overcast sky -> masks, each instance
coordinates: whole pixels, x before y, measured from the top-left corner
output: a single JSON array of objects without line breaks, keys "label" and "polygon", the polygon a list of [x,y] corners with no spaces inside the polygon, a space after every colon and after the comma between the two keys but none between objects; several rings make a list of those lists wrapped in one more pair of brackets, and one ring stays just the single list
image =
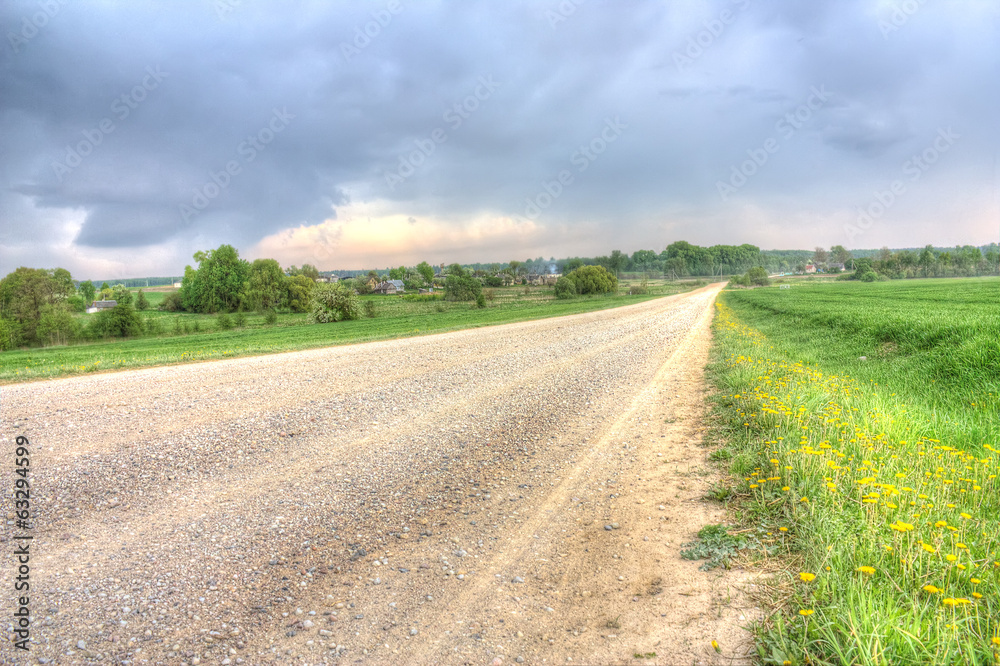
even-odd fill
[{"label": "overcast sky", "polygon": [[572,256],[662,248],[680,238],[703,245],[751,243],[767,248],[858,247],[983,244],[1000,236],[998,153],[1000,134],[1000,2],[813,0],[446,2],[277,2],[225,0],[162,2],[4,1],[0,76],[0,269],[65,266],[78,278],[179,275],[195,251],[230,242],[247,258],[276,257],[283,265],[312,263],[323,269]]}]

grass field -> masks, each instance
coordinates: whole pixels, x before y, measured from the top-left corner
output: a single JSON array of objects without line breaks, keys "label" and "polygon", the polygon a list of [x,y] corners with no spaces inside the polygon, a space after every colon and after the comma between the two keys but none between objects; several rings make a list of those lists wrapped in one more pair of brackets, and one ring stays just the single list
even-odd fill
[{"label": "grass field", "polygon": [[[654,281],[647,295],[620,295],[581,297],[568,300],[555,300],[552,287],[512,287],[495,289],[486,309],[478,309],[469,303],[410,299],[397,296],[368,296],[361,298],[375,303],[377,317],[329,324],[308,324],[306,314],[280,314],[275,324],[266,324],[261,314],[247,314],[245,326],[226,330],[219,329],[216,315],[162,312],[155,310],[167,292],[145,292],[152,309],[140,314],[160,323],[163,333],[130,339],[0,352],[0,384],[76,374],[254,355],[410,336],[592,311],[635,303],[651,298],[683,292],[705,284],[697,281],[675,282]],[[196,324],[200,331],[175,334],[175,326],[182,324],[190,332]]]},{"label": "grass field", "polygon": [[766,664],[997,664],[1000,650],[1000,350],[1000,280],[987,278],[870,283],[845,282],[723,292],[719,299],[710,376],[718,389],[715,408],[722,447],[712,457],[729,461],[733,480],[730,501],[760,555],[776,572],[762,601],[779,610],[758,628],[758,650]]}]

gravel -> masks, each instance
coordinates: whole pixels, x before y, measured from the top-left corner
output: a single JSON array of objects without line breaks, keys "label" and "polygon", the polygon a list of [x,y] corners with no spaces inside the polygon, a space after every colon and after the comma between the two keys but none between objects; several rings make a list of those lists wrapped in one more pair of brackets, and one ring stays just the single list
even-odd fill
[{"label": "gravel", "polygon": [[[555,476],[570,468],[595,424],[613,416],[660,367],[670,349],[712,302],[714,291],[675,301],[660,300],[608,311],[395,341],[4,386],[4,416],[32,441],[34,548],[45,563],[32,571],[34,658],[72,664],[88,649],[110,663],[295,663],[383,654],[403,636],[405,626],[452,596],[451,588],[494,573],[481,571],[481,560],[499,547],[505,525],[517,524]],[[8,539],[13,527],[8,519],[0,538]],[[5,642],[0,661],[10,656]]]}]

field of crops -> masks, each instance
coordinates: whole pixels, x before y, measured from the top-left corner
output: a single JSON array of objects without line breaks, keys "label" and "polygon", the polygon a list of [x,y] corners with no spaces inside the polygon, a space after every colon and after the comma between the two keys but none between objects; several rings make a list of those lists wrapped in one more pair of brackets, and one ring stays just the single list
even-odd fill
[{"label": "field of crops", "polygon": [[[435,298],[400,296],[366,296],[361,300],[373,302],[376,317],[328,324],[309,324],[306,313],[281,313],[274,324],[268,324],[262,314],[245,314],[243,324],[223,331],[216,315],[162,312],[155,309],[164,297],[165,292],[145,292],[152,309],[139,314],[157,323],[160,333],[128,339],[0,352],[0,383],[15,382],[85,373],[254,355],[435,333],[466,328],[585,312],[635,303],[650,298],[683,292],[704,284],[696,281],[678,282],[654,281],[646,295],[605,295],[556,300],[551,287],[511,287],[494,289],[486,308],[480,309],[467,302],[450,302]],[[84,320],[95,315],[79,315]]]},{"label": "field of crops", "polygon": [[870,283],[838,283],[728,291],[719,298],[711,376],[719,391],[715,405],[724,447],[712,456],[729,461],[733,480],[730,499],[744,528],[742,543],[778,569],[763,601],[780,609],[758,628],[758,649],[766,664],[996,664],[1000,643],[1000,363],[1000,280],[988,278]]}]

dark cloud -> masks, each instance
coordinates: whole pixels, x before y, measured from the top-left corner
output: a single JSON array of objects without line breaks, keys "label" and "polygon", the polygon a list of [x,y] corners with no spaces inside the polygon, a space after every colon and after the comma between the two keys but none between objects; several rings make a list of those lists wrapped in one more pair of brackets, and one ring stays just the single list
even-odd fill
[{"label": "dark cloud", "polygon": [[[960,10],[928,4],[900,20],[884,2],[719,1],[678,6],[649,2],[390,2],[348,6],[307,2],[279,5],[219,0],[184,4],[69,2],[41,21],[38,2],[7,2],[0,9],[5,44],[0,69],[0,212],[4,219],[3,259],[17,252],[44,256],[134,248],[137,273],[144,255],[180,264],[197,244],[221,239],[248,248],[269,235],[338,218],[344,207],[374,204],[409,219],[452,221],[483,214],[526,217],[533,201],[567,170],[573,178],[533,220],[554,230],[581,225],[609,245],[624,237],[646,246],[661,246],[679,233],[704,242],[761,242],[750,227],[718,223],[753,208],[775,216],[807,210],[828,218],[853,208],[942,126],[954,125],[964,138],[939,169],[961,171],[970,189],[992,187],[991,170],[977,167],[997,154],[998,8],[971,1]],[[781,148],[727,201],[719,197],[717,185],[771,137]],[[944,179],[927,178],[907,199],[927,214],[954,215],[942,204],[927,210],[924,201],[949,201]],[[836,228],[803,229],[799,223],[775,242],[806,246],[843,242]],[[831,93],[786,137],[780,121],[807,102],[817,86]],[[910,242],[902,216],[885,218],[877,243]],[[599,140],[606,123],[616,118],[626,127],[613,142]],[[980,228],[965,216],[968,241],[979,241]],[[581,168],[580,150],[601,147]]]}]

